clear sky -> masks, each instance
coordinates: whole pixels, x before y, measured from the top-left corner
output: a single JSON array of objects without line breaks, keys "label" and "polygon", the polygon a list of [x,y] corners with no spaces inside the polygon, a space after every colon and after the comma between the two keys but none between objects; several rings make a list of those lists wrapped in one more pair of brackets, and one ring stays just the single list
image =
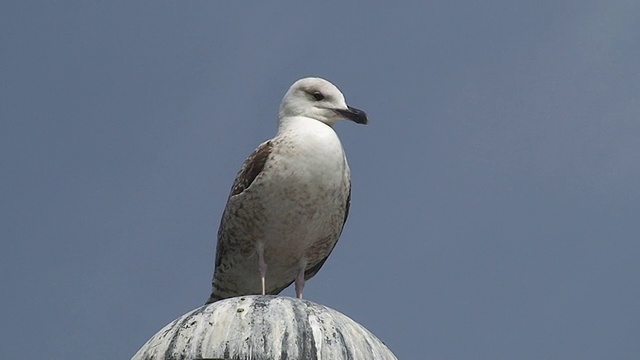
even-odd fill
[{"label": "clear sky", "polygon": [[281,2],[276,5],[212,1],[19,1],[4,4],[0,16],[0,256],[2,320],[0,358],[126,359],[165,324],[204,303],[209,294],[217,226],[233,179],[243,160],[262,141],[275,135],[278,104],[291,83],[304,76],[322,76],[337,84],[351,105],[368,111],[370,126],[345,123],[336,125],[352,169],[353,190],[350,217],[337,248],[318,275],[306,284],[305,297],[349,315],[383,340],[400,359],[640,359],[640,1],[437,1],[408,3]]}]

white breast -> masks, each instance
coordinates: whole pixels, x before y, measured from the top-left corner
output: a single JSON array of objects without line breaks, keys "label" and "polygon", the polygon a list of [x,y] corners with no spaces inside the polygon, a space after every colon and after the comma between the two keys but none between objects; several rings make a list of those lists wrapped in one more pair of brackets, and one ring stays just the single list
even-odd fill
[{"label": "white breast", "polygon": [[266,272],[268,292],[291,283],[300,269],[300,263],[309,268],[319,263],[328,255],[338,239],[344,222],[350,187],[350,173],[340,141],[332,128],[315,120],[303,118],[300,122],[281,130],[275,138],[271,140],[272,149],[264,168],[249,187],[242,192],[229,198],[221,231],[222,241],[235,251],[223,260],[230,269],[216,273],[217,280],[227,284],[231,284],[248,293],[260,293],[260,280],[257,274],[257,245],[264,249],[265,261],[268,267]]},{"label": "white breast", "polygon": [[286,252],[302,252],[320,238],[327,237],[342,228],[342,222],[335,224],[335,213],[341,213],[343,217],[349,185],[349,170],[340,141],[333,129],[313,119],[306,123],[282,133],[275,139],[273,156],[263,179],[265,188],[263,193],[270,197],[264,199],[266,216],[270,219],[265,239],[274,239],[272,244],[265,243],[265,247],[273,247]]}]

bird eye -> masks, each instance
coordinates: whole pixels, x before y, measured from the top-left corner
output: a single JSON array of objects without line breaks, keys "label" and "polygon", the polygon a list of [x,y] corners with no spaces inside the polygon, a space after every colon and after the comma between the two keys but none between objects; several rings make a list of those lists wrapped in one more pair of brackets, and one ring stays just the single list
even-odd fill
[{"label": "bird eye", "polygon": [[311,94],[317,102],[318,101],[324,100],[325,97],[324,96],[321,92],[317,91],[316,91]]}]

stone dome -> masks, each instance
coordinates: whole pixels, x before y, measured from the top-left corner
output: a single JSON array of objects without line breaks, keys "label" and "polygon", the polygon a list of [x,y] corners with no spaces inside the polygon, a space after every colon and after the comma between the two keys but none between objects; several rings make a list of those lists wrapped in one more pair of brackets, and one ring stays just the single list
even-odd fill
[{"label": "stone dome", "polygon": [[339,312],[321,305],[306,300],[277,296],[256,296],[252,295],[223,300],[202,306],[176,319],[158,332],[133,356],[132,360],[214,359],[218,360],[247,359],[263,360],[288,359],[366,360],[377,359],[397,359],[385,345],[365,328]]}]

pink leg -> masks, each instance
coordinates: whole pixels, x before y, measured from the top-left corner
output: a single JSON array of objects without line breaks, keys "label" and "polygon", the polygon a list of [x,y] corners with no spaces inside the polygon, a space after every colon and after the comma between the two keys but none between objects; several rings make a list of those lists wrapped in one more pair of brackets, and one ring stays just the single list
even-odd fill
[{"label": "pink leg", "polygon": [[299,272],[295,280],[295,285],[296,297],[300,299],[302,299],[303,291],[305,283],[305,275],[306,261],[301,261],[300,263],[300,267]]},{"label": "pink leg", "polygon": [[259,271],[261,279],[262,291],[262,295],[266,295],[266,282],[265,280],[266,276],[267,264],[265,263],[264,256],[264,251],[263,247],[261,243],[259,243],[257,247],[258,257],[258,263]]}]

